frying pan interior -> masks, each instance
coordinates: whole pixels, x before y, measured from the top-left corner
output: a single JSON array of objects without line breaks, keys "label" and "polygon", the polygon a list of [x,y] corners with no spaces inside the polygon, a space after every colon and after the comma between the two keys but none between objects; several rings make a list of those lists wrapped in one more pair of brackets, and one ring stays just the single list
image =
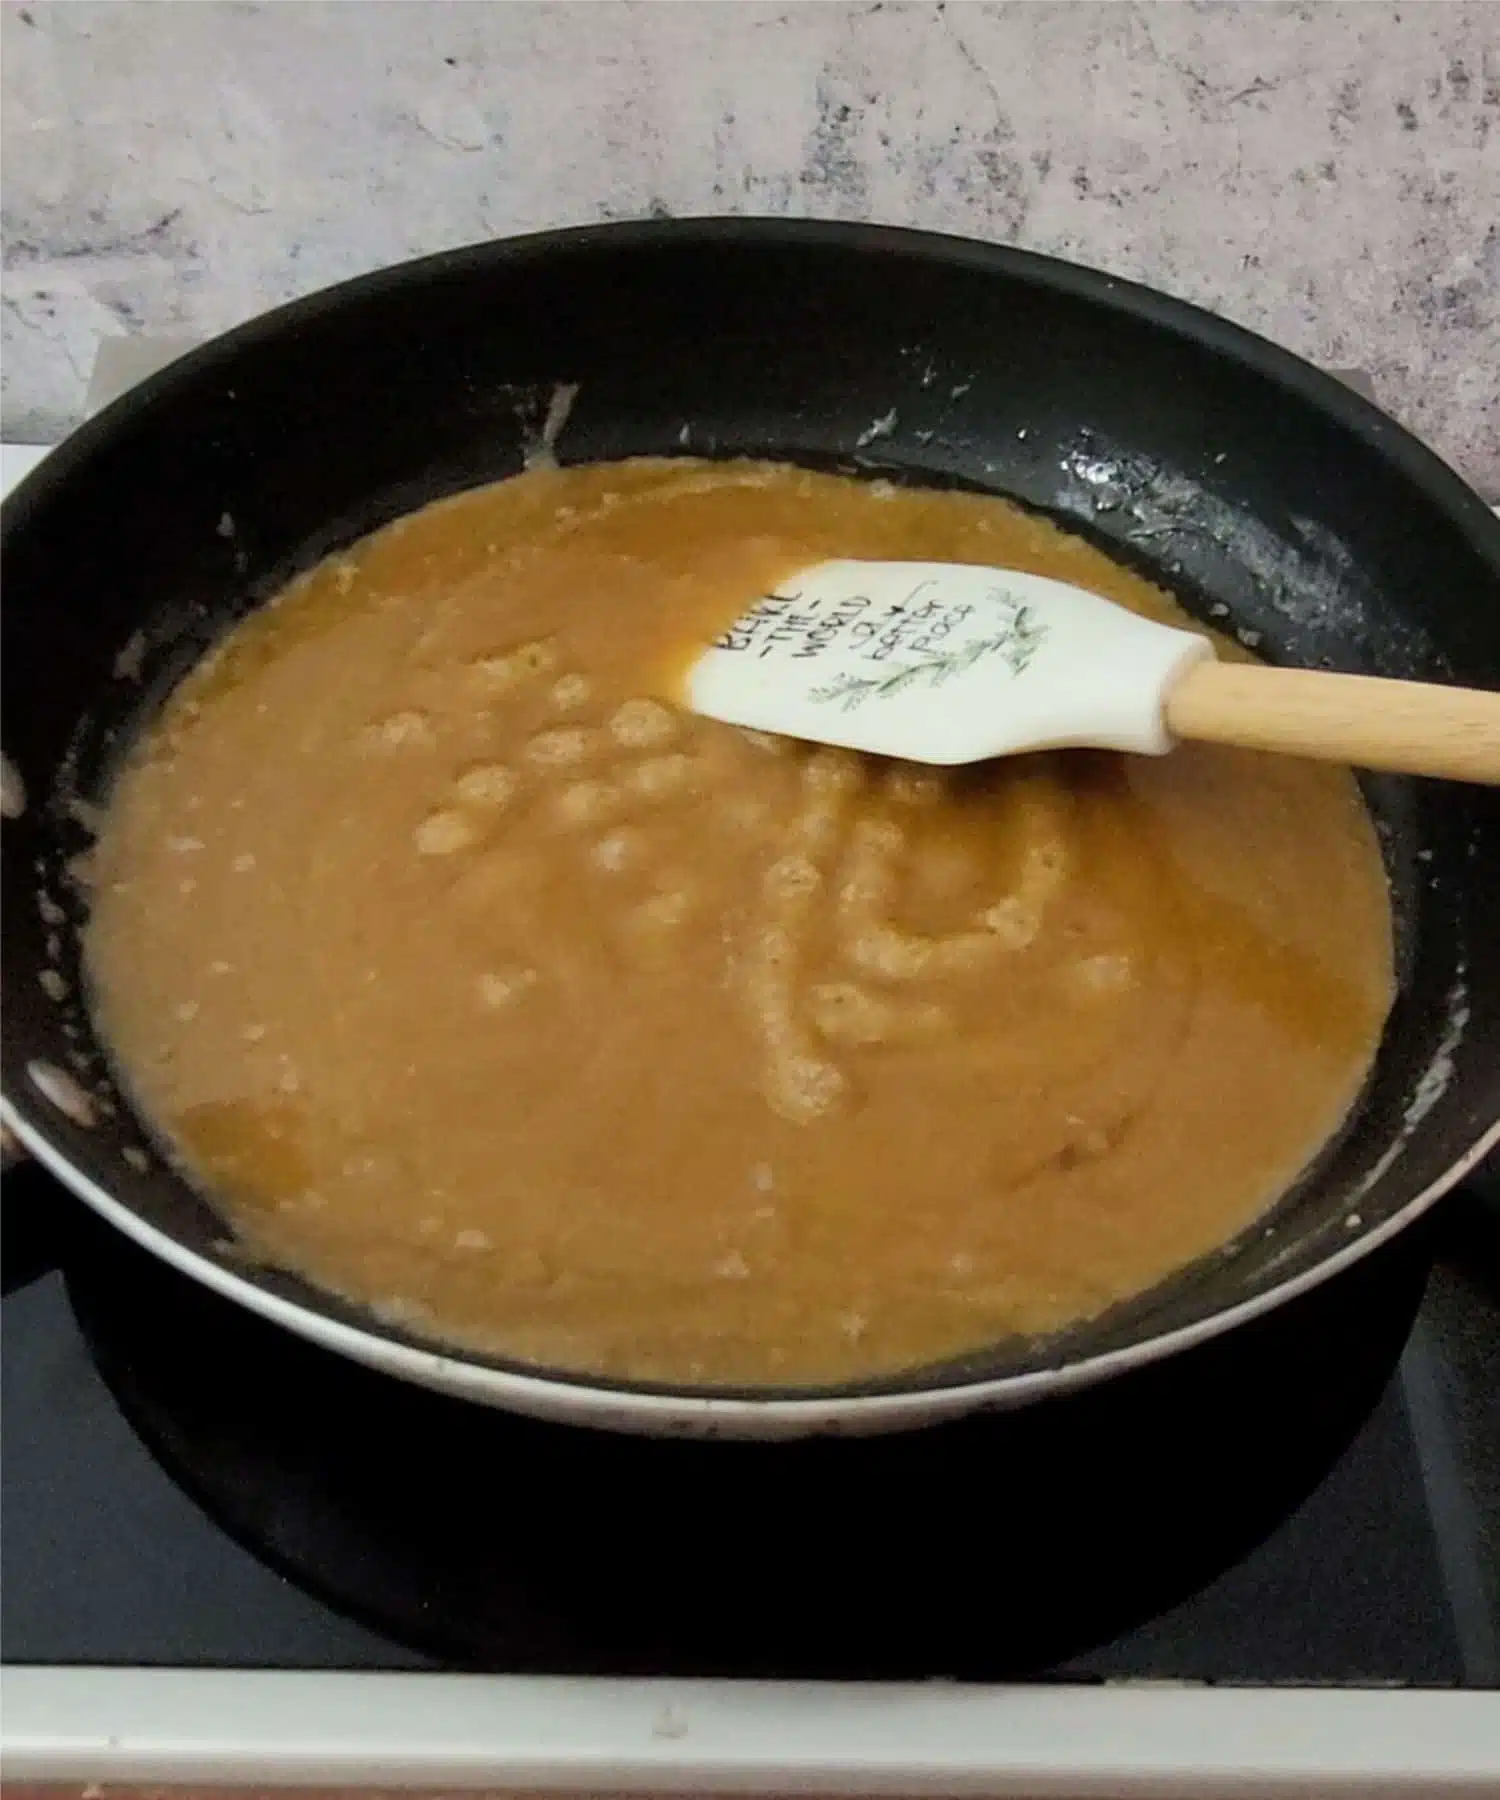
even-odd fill
[{"label": "frying pan interior", "polygon": [[[1202,313],[1100,275],[1016,252],[873,228],[705,220],[589,230],[477,247],[348,284],[270,315],[176,365],[81,430],[5,507],[4,748],[29,801],[4,827],[4,1090],[17,1117],[143,1219],[194,1251],[232,1257],[222,1225],[194,1190],[141,1150],[149,1136],[114,1083],[81,1003],[76,931],[83,905],[67,865],[87,849],[89,812],[121,751],[173,681],[229,623],[318,556],[432,497],[515,473],[547,437],[564,463],[653,454],[753,455],[1005,493],[1061,519],[1277,661],[1500,686],[1500,524],[1443,466],[1363,401],[1293,358]],[[1139,1343],[1216,1317],[1368,1245],[1454,1172],[1500,1116],[1500,796],[1440,783],[1370,782],[1399,918],[1401,991],[1371,1085],[1349,1129],[1283,1203],[1243,1240],[1141,1300],[1045,1346],[1005,1344],[940,1373],[945,1381],[992,1379]],[[402,1333],[273,1271],[241,1269],[257,1285],[389,1339]],[[928,1370],[836,1394],[926,1388],[939,1372]],[[89,1125],[49,1072],[72,1072],[93,1114]]]}]

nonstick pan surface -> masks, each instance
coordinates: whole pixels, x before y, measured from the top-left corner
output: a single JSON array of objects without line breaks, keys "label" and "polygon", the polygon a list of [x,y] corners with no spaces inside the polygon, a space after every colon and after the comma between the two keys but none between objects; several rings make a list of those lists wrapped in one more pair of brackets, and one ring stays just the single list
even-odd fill
[{"label": "nonstick pan surface", "polygon": [[179,362],[79,430],[4,506],[6,756],[3,1078],[7,1121],[86,1200],[158,1255],[298,1333],[411,1380],[497,1405],[622,1429],[771,1435],[882,1429],[1043,1398],[1170,1353],[1272,1308],[1392,1237],[1474,1164],[1500,1127],[1500,794],[1439,783],[1369,781],[1397,912],[1400,991],[1371,1084],[1348,1129],[1286,1198],[1240,1240],[1139,1300],[1043,1344],[1010,1342],[955,1363],[837,1389],[691,1391],[586,1380],[431,1346],[288,1275],[247,1264],[204,1198],[169,1168],[113,1078],[82,1001],[77,939],[85,892],[73,877],[114,764],[166,690],[228,625],[321,555],[433,497],[515,473],[545,445],[565,464],[646,454],[749,455],[1006,494],[1048,513],[1174,590],[1190,610],[1285,663],[1500,687],[1500,524],[1451,471],[1375,408],[1296,358],[1201,311],[1095,272],[1016,251],[885,228],[709,219],[595,228],[483,245],[389,270],[280,309]]}]

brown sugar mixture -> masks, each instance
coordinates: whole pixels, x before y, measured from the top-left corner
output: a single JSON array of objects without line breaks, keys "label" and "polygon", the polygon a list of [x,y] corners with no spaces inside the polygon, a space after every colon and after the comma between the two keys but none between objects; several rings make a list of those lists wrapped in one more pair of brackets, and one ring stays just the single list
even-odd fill
[{"label": "brown sugar mixture", "polygon": [[1391,925],[1376,837],[1348,773],[1196,746],[1157,760],[1070,751],[942,774],[746,734],[687,715],[671,699],[674,671],[750,599],[801,565],[834,556],[993,562],[1074,581],[1156,617],[1179,618],[1165,595],[1060,530],[997,499],[891,488],[767,465],[676,460],[540,471],[435,504],[326,561],[244,625],[174,695],[119,784],[105,830],[88,952],[103,1023],[142,1102],[254,1251],[433,1337],[566,1369],[672,1381],[806,1383],[891,1371],[1091,1316],[1230,1238],[1273,1201],[1341,1122],[1370,1066],[1392,994]]}]

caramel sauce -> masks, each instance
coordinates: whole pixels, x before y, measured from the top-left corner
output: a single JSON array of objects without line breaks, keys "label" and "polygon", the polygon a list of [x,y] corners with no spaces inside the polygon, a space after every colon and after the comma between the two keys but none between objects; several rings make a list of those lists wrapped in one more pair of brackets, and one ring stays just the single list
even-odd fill
[{"label": "caramel sauce", "polygon": [[88,955],[102,1022],[142,1103],[254,1251],[433,1337],[567,1369],[672,1381],[804,1383],[883,1373],[1090,1317],[1233,1237],[1273,1201],[1341,1122],[1368,1071],[1393,992],[1389,907],[1375,836],[1352,778],[1343,771],[1194,746],[1157,760],[1068,751],[943,774],[747,734],[684,714],[669,698],[684,662],[753,594],[831,555],[992,562],[1073,581],[1157,618],[1181,621],[1169,597],[1078,540],[999,499],[871,485],[774,466],[682,460],[544,470],[435,504],[329,559],[244,624],[173,695],[119,783],[103,835]]}]

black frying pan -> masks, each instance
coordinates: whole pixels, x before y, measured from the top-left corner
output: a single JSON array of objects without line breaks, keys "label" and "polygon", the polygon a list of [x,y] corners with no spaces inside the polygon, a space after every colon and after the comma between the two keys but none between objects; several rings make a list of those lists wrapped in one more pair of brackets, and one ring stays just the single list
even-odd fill
[{"label": "black frying pan", "polygon": [[[5,1116],[28,1146],[88,1201],[163,1258],[304,1335],[404,1377],[496,1404],[623,1428],[779,1434],[880,1428],[1038,1398],[1155,1358],[1266,1311],[1369,1251],[1422,1213],[1500,1135],[1500,794],[1437,783],[1370,781],[1398,917],[1400,991],[1371,1084],[1348,1131],[1270,1216],[1235,1244],[1147,1296],[1042,1347],[1014,1345],[860,1387],[709,1394],[587,1381],[428,1346],[287,1276],[243,1264],[205,1200],[162,1164],[111,1078],[78,996],[79,897],[66,865],[88,847],[88,802],[162,693],[227,625],[325,552],[440,494],[517,472],[559,383],[579,387],[558,451],[564,463],[674,452],[761,456],[1001,492],[1048,512],[1169,586],[1201,617],[1230,618],[1275,660],[1500,687],[1500,523],[1452,473],[1380,412],[1294,357],[1191,307],[1093,272],[1015,251],[878,228],[712,219],[590,229],[487,245],[410,264],[287,306],[181,361],[80,430],[5,506],[4,752],[27,802],[4,826]],[[140,683],[116,675],[121,650],[145,643]]]}]

